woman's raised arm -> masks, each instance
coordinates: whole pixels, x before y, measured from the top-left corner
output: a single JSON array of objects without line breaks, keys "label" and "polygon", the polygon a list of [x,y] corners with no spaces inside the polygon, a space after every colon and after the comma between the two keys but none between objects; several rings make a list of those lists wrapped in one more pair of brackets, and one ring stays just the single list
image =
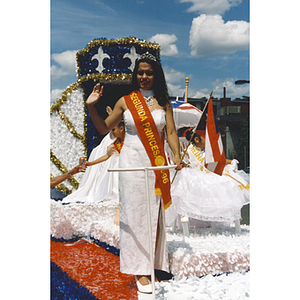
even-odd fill
[{"label": "woman's raised arm", "polygon": [[94,125],[100,134],[105,134],[117,125],[122,119],[123,112],[126,108],[125,109],[126,105],[124,98],[123,97],[118,100],[113,110],[109,116],[104,120],[100,117],[95,107],[95,105],[99,100],[102,94],[103,90],[103,86],[101,87],[100,88],[100,83],[97,83],[93,89],[92,93],[89,96],[86,102],[89,111]]}]

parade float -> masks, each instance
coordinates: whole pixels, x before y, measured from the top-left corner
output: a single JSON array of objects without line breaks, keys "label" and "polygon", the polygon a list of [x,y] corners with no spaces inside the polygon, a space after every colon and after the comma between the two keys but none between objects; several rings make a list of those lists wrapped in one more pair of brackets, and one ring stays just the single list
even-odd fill
[{"label": "parade float", "polygon": [[[119,241],[119,227],[113,223],[118,203],[117,198],[111,201],[63,203],[54,197],[51,201],[51,293],[53,299],[76,299],[71,296],[75,294],[77,299],[137,299],[134,277],[120,273],[118,269]],[[93,124],[85,103],[95,84],[99,81],[104,87],[103,95],[96,107],[101,117],[107,118],[106,106],[113,108],[117,100],[130,92],[130,84],[136,58],[148,51],[160,60],[160,48],[158,44],[140,40],[133,37],[115,39],[94,39],[82,50],[76,53],[78,80],[67,87],[60,98],[51,106],[50,113],[51,128],[50,157],[50,179],[67,172],[77,165],[80,157],[89,158],[93,150],[100,144],[104,137],[99,134]],[[244,295],[240,299],[248,298],[249,294],[250,247],[249,226],[242,226],[240,234],[236,234],[234,226],[228,223],[211,230],[210,225],[193,227],[191,222],[189,236],[185,236],[180,225],[175,230],[167,227],[167,236],[170,255],[170,267],[171,273],[162,275],[167,279],[174,278],[168,283],[161,283],[157,288],[157,294],[166,295],[171,288],[180,292],[180,286],[188,295],[190,286],[196,291],[205,285],[209,287],[212,276],[225,279],[226,274],[232,273],[234,278],[240,283],[237,291]],[[54,188],[62,194],[61,198],[76,192],[84,175],[79,172]],[[221,288],[229,295],[223,299],[230,299],[232,281]],[[195,121],[183,121],[181,126],[196,126],[197,112],[192,112],[196,116]],[[174,106],[186,105],[190,104],[178,103]],[[158,298],[162,299],[178,299],[176,298]]]}]

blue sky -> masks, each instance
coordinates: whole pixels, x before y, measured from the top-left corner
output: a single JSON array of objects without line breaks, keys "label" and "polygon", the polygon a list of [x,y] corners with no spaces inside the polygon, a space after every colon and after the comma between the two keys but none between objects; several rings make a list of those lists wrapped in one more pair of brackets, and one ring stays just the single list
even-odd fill
[{"label": "blue sky", "polygon": [[233,99],[244,95],[249,96],[249,85],[235,86],[234,81],[238,79],[249,79],[249,35],[250,31],[249,14],[249,0],[155,0],[151,1],[127,0],[51,0],[51,102],[55,101],[69,84],[76,82],[76,70],[75,53],[85,47],[92,39],[105,37],[111,39],[132,36],[144,40],[158,42],[161,46],[161,60],[167,80],[170,95],[182,97],[185,85],[185,77],[190,77],[189,90],[189,97],[197,97],[208,96],[213,89],[215,97],[222,97],[223,86],[227,87],[227,96]]}]

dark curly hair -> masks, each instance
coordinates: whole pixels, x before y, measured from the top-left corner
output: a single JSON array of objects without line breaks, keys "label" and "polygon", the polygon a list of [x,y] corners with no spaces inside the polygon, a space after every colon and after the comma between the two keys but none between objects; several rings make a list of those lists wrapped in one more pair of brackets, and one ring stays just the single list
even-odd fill
[{"label": "dark curly hair", "polygon": [[137,74],[139,65],[141,62],[145,62],[151,65],[153,69],[154,80],[153,89],[155,93],[155,96],[160,106],[164,106],[169,103],[169,99],[168,90],[163,70],[161,65],[158,59],[156,59],[153,55],[149,54],[144,54],[146,55],[141,55],[141,57],[136,60],[135,65],[132,76],[132,85],[134,90],[140,89],[137,80]]},{"label": "dark curly hair", "polygon": [[[191,138],[193,133],[193,129],[191,127],[191,129],[185,132],[185,133],[186,138],[189,142]],[[202,138],[195,132],[191,141],[191,143],[196,144],[194,143],[195,137],[198,137],[200,139]]]}]

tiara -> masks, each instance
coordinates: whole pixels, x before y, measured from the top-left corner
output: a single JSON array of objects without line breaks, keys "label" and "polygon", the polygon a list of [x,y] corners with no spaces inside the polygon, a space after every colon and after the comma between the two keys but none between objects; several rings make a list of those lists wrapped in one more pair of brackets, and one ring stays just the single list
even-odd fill
[{"label": "tiara", "polygon": [[148,52],[144,53],[137,59],[138,61],[142,59],[147,59],[157,62],[157,61],[156,57],[147,51]]}]

